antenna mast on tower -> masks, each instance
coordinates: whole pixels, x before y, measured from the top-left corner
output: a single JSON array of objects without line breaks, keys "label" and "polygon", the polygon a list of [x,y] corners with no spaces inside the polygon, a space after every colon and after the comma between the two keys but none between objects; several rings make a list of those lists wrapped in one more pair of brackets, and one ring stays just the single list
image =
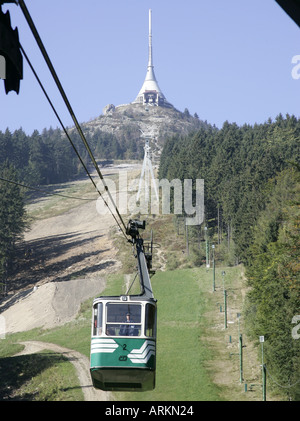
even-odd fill
[{"label": "antenna mast on tower", "polygon": [[152,11],[153,10],[149,9],[149,23],[148,46],[148,63],[146,76],[143,84],[135,100],[133,103],[143,104],[147,104],[155,106],[160,106],[173,108],[173,105],[169,103],[166,99],[159,86],[155,76],[154,69],[153,61],[152,38]]}]

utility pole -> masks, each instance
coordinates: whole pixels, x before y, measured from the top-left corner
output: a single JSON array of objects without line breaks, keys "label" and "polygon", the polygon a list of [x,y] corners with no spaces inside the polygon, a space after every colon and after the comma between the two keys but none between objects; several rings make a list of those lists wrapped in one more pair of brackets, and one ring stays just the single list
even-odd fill
[{"label": "utility pole", "polygon": [[225,288],[225,271],[222,271],[223,288],[224,300],[224,324],[225,330],[227,327],[227,292]]},{"label": "utility pole", "polygon": [[223,292],[225,288],[225,276],[226,272],[224,271],[222,271],[222,275],[223,285]]},{"label": "utility pole", "polygon": [[240,383],[244,382],[243,381],[243,345],[242,334],[239,334],[239,352],[240,370]]},{"label": "utility pole", "polygon": [[209,266],[209,246],[208,241],[207,230],[207,226],[204,227],[205,232],[205,236],[206,252],[206,268],[209,268],[210,264]]},{"label": "utility pole", "polygon": [[213,243],[212,247],[213,253],[213,293],[215,290],[215,246]]},{"label": "utility pole", "polygon": [[227,326],[227,292],[225,288],[224,290],[224,327],[226,330]]},{"label": "utility pole", "polygon": [[228,254],[230,251],[230,224],[228,221]]},{"label": "utility pole", "polygon": [[238,329],[239,345],[239,349],[240,367],[240,383],[244,382],[243,381],[243,342],[242,335],[240,332],[240,321],[241,313],[237,313],[238,325]]},{"label": "utility pole", "polygon": [[266,401],[266,366],[267,365],[263,364],[262,369],[262,373],[263,375],[262,380],[263,396],[263,401]]},{"label": "utility pole", "polygon": [[220,227],[220,214],[219,203],[217,208],[218,216],[217,218],[218,222],[218,244],[219,246],[221,242]]},{"label": "utility pole", "polygon": [[[185,221],[186,233],[186,244],[187,256],[189,256],[189,237],[188,230],[188,226]],[[186,217],[185,220],[186,222]]]},{"label": "utility pole", "polygon": [[263,401],[266,401],[266,367],[264,363],[264,355],[263,348],[264,340],[264,336],[260,336],[259,339],[261,344],[262,356],[262,393]]}]

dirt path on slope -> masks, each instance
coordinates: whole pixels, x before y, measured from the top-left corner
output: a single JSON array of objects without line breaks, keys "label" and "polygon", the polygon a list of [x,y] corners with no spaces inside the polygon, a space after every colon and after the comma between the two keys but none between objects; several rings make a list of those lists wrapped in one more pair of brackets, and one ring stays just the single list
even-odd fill
[{"label": "dirt path on slope", "polygon": [[109,230],[113,224],[113,218],[108,215],[102,216],[97,215],[95,203],[92,201],[72,209],[61,215],[37,221],[32,225],[32,229],[25,235],[24,247],[31,250],[30,258],[20,263],[18,272],[11,285],[18,290],[13,290],[3,302],[0,308],[6,322],[6,333],[12,333],[27,330],[37,327],[51,328],[55,325],[63,324],[75,317],[82,302],[90,297],[99,295],[104,288],[107,275],[121,267],[116,258],[117,251],[109,237]]},{"label": "dirt path on slope", "polygon": [[[5,321],[5,333],[12,333],[30,330],[37,327],[50,328],[67,323],[76,317],[82,302],[89,298],[99,295],[105,288],[107,275],[120,269],[121,265],[117,258],[117,249],[113,244],[110,233],[111,228],[118,231],[114,218],[109,214],[99,215],[96,208],[96,200],[98,196],[93,192],[90,201],[79,201],[69,204],[64,199],[44,196],[35,200],[31,206],[45,212],[49,206],[50,214],[56,206],[59,214],[41,219],[37,219],[32,223],[31,228],[25,235],[24,241],[19,248],[19,257],[16,263],[15,272],[9,286],[9,294],[0,303],[0,312]],[[111,394],[94,389],[91,382],[88,358],[76,351],[53,344],[34,341],[22,342],[26,347],[19,355],[39,352],[44,349],[64,354],[75,366],[84,395],[85,400],[92,401],[100,401],[111,400]],[[137,171],[136,166],[122,166],[103,171],[107,176],[122,171]],[[85,183],[81,180],[68,183],[68,188],[81,188],[80,183]],[[58,186],[59,192],[62,187]]]},{"label": "dirt path on slope", "polygon": [[108,401],[112,399],[111,395],[110,393],[95,389],[92,385],[91,379],[89,371],[89,361],[87,357],[79,353],[79,352],[50,343],[35,341],[28,341],[24,342],[19,342],[25,346],[24,350],[14,356],[26,355],[35,353],[40,352],[43,350],[49,350],[54,352],[63,354],[74,366],[77,372],[79,382],[83,392],[85,401]]},{"label": "dirt path on slope", "polygon": [[[15,273],[10,282],[10,291],[7,297],[0,302],[0,311],[6,322],[6,333],[12,333],[32,329],[37,327],[50,328],[68,322],[77,315],[81,303],[91,297],[99,295],[105,287],[107,275],[120,269],[121,265],[117,258],[117,249],[113,244],[110,233],[111,229],[118,231],[116,223],[111,214],[98,214],[96,207],[97,194],[93,191],[91,201],[77,202],[71,201],[70,208],[58,215],[35,220],[30,229],[25,235],[24,241],[20,247],[19,258],[16,263]],[[53,207],[59,208],[65,206],[68,199],[44,196],[37,199],[30,207],[40,208],[42,213],[49,206],[51,212]],[[117,167],[112,167],[103,171],[106,176],[113,176],[122,171],[130,172],[137,171],[137,166],[124,165]],[[77,188],[88,181],[79,180],[68,184],[68,188]]]}]

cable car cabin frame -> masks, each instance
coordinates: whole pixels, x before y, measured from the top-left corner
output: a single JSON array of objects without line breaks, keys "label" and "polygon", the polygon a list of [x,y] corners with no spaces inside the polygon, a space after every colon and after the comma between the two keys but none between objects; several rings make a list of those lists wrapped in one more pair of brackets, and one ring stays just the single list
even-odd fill
[{"label": "cable car cabin frame", "polygon": [[[91,346],[91,374],[94,387],[109,391],[129,391],[138,390],[142,391],[154,389],[155,385],[156,353],[156,300],[142,299],[141,297],[125,296],[118,297],[100,297],[94,300],[93,307],[93,322]],[[132,321],[127,321],[126,316],[129,312]]]},{"label": "cable car cabin frame", "polygon": [[[142,239],[133,234],[133,242],[136,246],[138,266],[138,271],[142,293],[137,295],[103,296],[94,299],[93,304],[90,371],[94,387],[107,391],[143,391],[155,389],[156,355],[156,343],[157,301],[153,296],[149,273],[151,266],[152,252],[145,254]],[[129,221],[129,224],[135,223],[138,221]]]}]

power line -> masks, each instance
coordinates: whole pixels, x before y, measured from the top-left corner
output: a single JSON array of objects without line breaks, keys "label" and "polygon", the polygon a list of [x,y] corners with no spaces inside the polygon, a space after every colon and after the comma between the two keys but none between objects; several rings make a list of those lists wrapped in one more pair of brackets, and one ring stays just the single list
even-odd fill
[{"label": "power line", "polygon": [[126,226],[112,197],[107,185],[94,157],[80,126],[72,108],[62,86],[54,68],[45,48],[40,37],[32,19],[26,6],[23,0],[18,0],[18,4],[19,4],[35,39],[46,62],[54,80],[73,120],[79,134],[87,150],[95,168],[99,176],[110,199],[123,226],[126,232]]}]

